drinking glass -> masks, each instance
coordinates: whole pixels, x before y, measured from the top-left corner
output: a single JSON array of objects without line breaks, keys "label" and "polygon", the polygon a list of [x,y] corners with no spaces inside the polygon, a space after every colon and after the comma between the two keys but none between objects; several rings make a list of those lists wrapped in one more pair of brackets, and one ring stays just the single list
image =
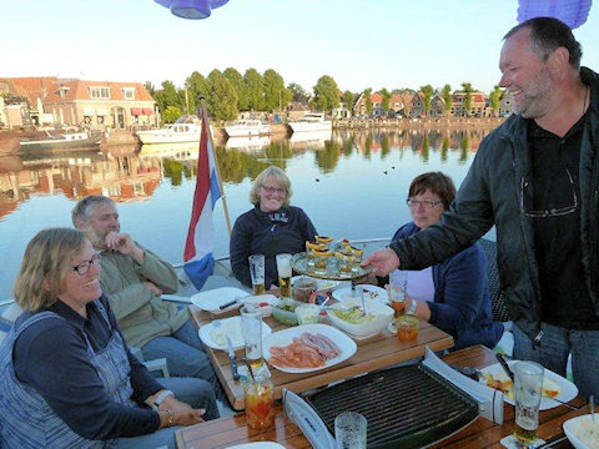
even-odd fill
[{"label": "drinking glass", "polygon": [[248,259],[253,290],[253,295],[260,295],[265,294],[265,260],[264,255],[260,254],[250,255]]},{"label": "drinking glass", "polygon": [[389,286],[388,291],[390,304],[394,311],[394,320],[397,321],[404,311],[407,286],[407,274],[405,271],[395,270],[389,274]]},{"label": "drinking glass", "polygon": [[515,415],[515,422],[513,434],[517,445],[521,448],[528,448],[532,446],[537,439],[537,432],[539,421],[539,408],[542,396],[542,389],[544,373],[544,369],[539,363],[526,361],[515,363],[514,368]]},{"label": "drinking glass", "polygon": [[249,377],[244,385],[245,401],[246,422],[249,427],[255,430],[263,430],[271,427],[274,423],[275,412],[274,407],[274,391],[273,386],[268,377],[261,375],[257,375],[253,378]]},{"label": "drinking glass", "polygon": [[404,342],[408,342],[416,340],[418,336],[419,332],[419,328],[420,320],[415,316],[406,314],[399,317],[396,324],[397,330],[397,335],[400,341]]},{"label": "drinking glass", "polygon": [[367,419],[362,415],[355,412],[345,412],[338,415],[334,420],[336,445],[337,449],[366,449],[367,435]]},{"label": "drinking glass", "polygon": [[242,334],[244,339],[246,359],[255,373],[263,366],[262,349],[262,314],[259,308],[247,304],[242,307],[240,312],[241,318],[241,326]]},{"label": "drinking glass", "polygon": [[279,280],[279,286],[280,296],[288,298],[291,297],[291,279],[292,275],[291,260],[291,254],[284,253],[276,255],[276,261]]}]

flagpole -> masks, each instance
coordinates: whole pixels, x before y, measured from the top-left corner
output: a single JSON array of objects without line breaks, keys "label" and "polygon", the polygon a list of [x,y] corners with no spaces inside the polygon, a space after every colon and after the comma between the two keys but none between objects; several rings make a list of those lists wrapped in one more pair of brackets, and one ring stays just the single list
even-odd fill
[{"label": "flagpole", "polygon": [[231,237],[232,230],[231,225],[225,193],[219,166],[217,156],[214,145],[210,125],[208,119],[207,112],[205,104],[205,98],[200,96],[202,114],[202,118],[207,121],[208,138],[209,136],[212,152],[213,158],[215,162],[215,167],[217,172],[218,178],[219,183],[222,194],[221,199],[223,204],[223,208],[229,237]]}]

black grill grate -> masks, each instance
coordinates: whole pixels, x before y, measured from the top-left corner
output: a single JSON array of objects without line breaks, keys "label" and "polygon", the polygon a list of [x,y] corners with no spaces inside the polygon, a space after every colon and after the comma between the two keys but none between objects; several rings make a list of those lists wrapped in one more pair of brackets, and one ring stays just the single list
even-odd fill
[{"label": "black grill grate", "polygon": [[448,436],[472,422],[478,415],[478,407],[475,401],[450,383],[426,368],[413,366],[383,370],[346,381],[307,396],[306,401],[315,409],[330,431],[334,436],[334,418],[343,411],[353,411],[363,414],[368,420],[367,433],[367,445],[369,449],[379,449],[400,447],[404,449],[425,447]]}]

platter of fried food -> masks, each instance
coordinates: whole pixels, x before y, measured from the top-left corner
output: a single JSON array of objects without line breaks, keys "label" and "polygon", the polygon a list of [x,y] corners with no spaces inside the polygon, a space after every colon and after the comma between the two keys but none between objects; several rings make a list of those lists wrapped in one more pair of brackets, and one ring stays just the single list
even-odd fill
[{"label": "platter of fried food", "polygon": [[354,355],[357,349],[356,343],[344,333],[331,326],[323,324],[307,324],[282,330],[271,334],[263,340],[263,356],[270,365],[281,371],[291,373],[307,373],[328,368],[344,361]]},{"label": "platter of fried food", "polygon": [[[544,370],[543,389],[543,395],[540,406],[540,410],[547,410],[559,406],[560,403],[551,399],[554,398],[560,401],[565,402],[572,400],[578,393],[577,387],[571,382],[556,373],[545,368]],[[499,363],[480,369],[481,375],[478,381],[490,387],[504,392],[504,401],[514,406],[514,388],[513,384]],[[513,369],[517,361],[512,360],[507,363]]]}]

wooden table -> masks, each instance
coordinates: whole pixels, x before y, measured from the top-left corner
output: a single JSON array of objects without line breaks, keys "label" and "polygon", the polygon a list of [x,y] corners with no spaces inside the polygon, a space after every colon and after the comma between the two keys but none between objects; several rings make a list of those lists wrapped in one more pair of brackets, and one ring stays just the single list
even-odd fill
[{"label": "wooden table", "polygon": [[[188,427],[178,431],[176,435],[178,449],[195,449],[210,448],[217,449],[256,441],[275,441],[289,449],[307,449],[311,447],[299,428],[285,416],[280,405],[278,405],[274,428],[264,431],[253,431],[246,426],[245,415],[233,416]],[[513,431],[514,408],[506,404],[504,408],[504,424],[500,426],[483,418],[479,418],[464,430],[434,446],[435,449],[498,449],[504,447],[498,442]],[[589,413],[588,406],[578,411],[563,406],[540,412],[539,436],[548,441],[562,434],[562,422],[581,414]],[[473,346],[448,355],[442,358],[449,363],[461,366],[471,366],[481,368],[497,362],[493,353],[483,346]],[[556,449],[573,448],[567,441],[551,448]],[[584,400],[578,396],[571,404],[580,406],[584,404]]]},{"label": "wooden table", "polygon": [[[275,388],[275,398],[281,398],[281,388],[284,387],[295,392],[302,392],[365,373],[401,362],[423,356],[425,345],[436,351],[453,347],[453,338],[439,329],[427,323],[421,322],[420,332],[416,341],[408,343],[400,342],[396,336],[390,333],[386,333],[364,340],[356,342],[358,347],[356,354],[344,362],[324,370],[302,374],[295,374],[285,373],[271,367],[271,380]],[[245,409],[243,389],[240,382],[233,380],[229,359],[227,353],[206,347],[206,351],[212,362],[213,366],[231,404],[234,410],[241,410]],[[209,322],[213,319],[212,315],[199,309],[192,305],[190,311],[196,325],[200,326]],[[273,332],[289,327],[275,321],[271,316],[263,320],[271,327]],[[238,361],[243,359],[244,355],[243,350],[238,350],[236,354]]]}]

